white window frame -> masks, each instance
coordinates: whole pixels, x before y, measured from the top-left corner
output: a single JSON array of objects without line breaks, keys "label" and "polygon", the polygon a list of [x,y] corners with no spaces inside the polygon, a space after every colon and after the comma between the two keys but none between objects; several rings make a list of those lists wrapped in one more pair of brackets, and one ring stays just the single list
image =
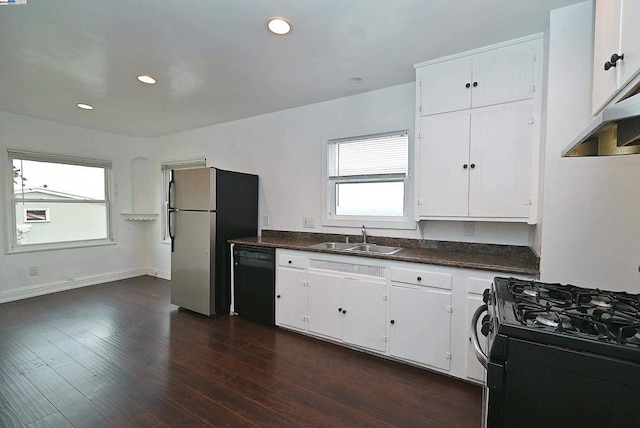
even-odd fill
[{"label": "white window frame", "polygon": [[[50,213],[50,212],[49,208],[25,208],[24,211],[24,222],[27,223],[40,223],[51,222]],[[45,219],[43,220],[29,220],[28,217],[28,212],[30,211],[44,211],[45,213]]]},{"label": "white window frame", "polygon": [[161,174],[161,205],[160,209],[161,213],[161,243],[170,244],[171,242],[168,231],[168,183],[170,171],[174,169],[189,169],[207,167],[207,162],[206,157],[202,156],[194,157],[162,161],[160,170]]},{"label": "white window frame", "polygon": [[[7,179],[5,187],[7,196],[5,200],[7,209],[5,226],[6,250],[7,254],[85,247],[108,245],[114,245],[113,235],[112,182],[112,162],[110,161],[34,151],[27,151],[19,149],[6,149],[5,154],[5,163],[11,172],[5,175]],[[88,200],[87,203],[93,203],[100,202],[106,204],[107,237],[99,239],[73,240],[56,242],[18,245],[17,234],[16,204],[17,200],[14,190],[13,171],[13,159],[18,159],[54,163],[95,167],[104,169],[105,179],[105,200]],[[41,199],[33,200],[20,198],[20,201],[42,203]],[[73,203],[82,203],[82,200],[74,200]],[[36,221],[24,223],[26,224],[37,222]]]},{"label": "white window frame", "polygon": [[[347,131],[334,132],[323,135],[321,142],[322,146],[322,225],[332,227],[360,227],[364,225],[368,228],[416,230],[417,224],[413,217],[414,197],[414,188],[413,169],[414,125],[411,121],[392,124]],[[388,134],[398,131],[408,132],[408,167],[407,174],[404,180],[404,215],[391,217],[377,216],[339,216],[332,212],[335,205],[335,181],[329,178],[328,169],[328,154],[330,141],[346,139],[355,139],[368,136]]]}]

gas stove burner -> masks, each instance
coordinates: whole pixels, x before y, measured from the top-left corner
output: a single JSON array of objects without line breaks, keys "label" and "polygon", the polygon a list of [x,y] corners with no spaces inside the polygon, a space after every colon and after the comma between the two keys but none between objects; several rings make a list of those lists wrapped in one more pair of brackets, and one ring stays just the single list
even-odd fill
[{"label": "gas stove burner", "polygon": [[552,319],[546,315],[545,314],[541,314],[536,317],[535,321],[540,324],[555,328],[557,328],[559,324],[559,322]]},{"label": "gas stove burner", "polygon": [[557,313],[551,312],[544,312],[537,315],[535,319],[535,323],[549,327],[556,328],[567,328],[571,326],[571,322],[569,317]]},{"label": "gas stove burner", "polygon": [[613,299],[610,297],[601,295],[597,295],[592,298],[590,302],[591,304],[600,308],[608,309],[613,307]]}]

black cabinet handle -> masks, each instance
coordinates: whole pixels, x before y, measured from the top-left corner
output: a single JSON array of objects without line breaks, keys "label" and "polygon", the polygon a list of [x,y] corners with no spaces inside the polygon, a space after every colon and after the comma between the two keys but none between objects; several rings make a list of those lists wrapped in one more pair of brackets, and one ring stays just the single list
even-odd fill
[{"label": "black cabinet handle", "polygon": [[417,278],[417,281],[421,281],[422,279],[419,275]]},{"label": "black cabinet handle", "polygon": [[342,313],[345,314],[346,314],[347,311],[346,310],[342,310]]},{"label": "black cabinet handle", "polygon": [[280,297],[281,299],[281,295],[280,295],[275,296],[279,299]]},{"label": "black cabinet handle", "polygon": [[390,320],[391,325],[392,324],[395,324],[395,320]]},{"label": "black cabinet handle", "polygon": [[292,261],[290,260],[289,259],[288,264],[292,264]]},{"label": "black cabinet handle", "polygon": [[342,312],[342,308],[338,308],[338,312]]},{"label": "black cabinet handle", "polygon": [[616,67],[618,60],[624,60],[624,54],[618,55],[617,53],[613,53],[611,57],[609,62],[608,60],[604,65],[604,70],[607,71],[613,67]]},{"label": "black cabinet handle", "polygon": [[468,164],[463,164],[463,168],[466,169],[468,168]]},{"label": "black cabinet handle", "polygon": [[489,333],[492,329],[492,324],[489,322],[485,323],[484,323],[481,328],[481,332],[483,336],[487,337]]},{"label": "black cabinet handle", "polygon": [[473,87],[477,87],[478,86],[478,82],[473,82]]},{"label": "black cabinet handle", "polygon": [[473,163],[469,166],[473,169],[473,167],[474,169],[476,165]]},{"label": "black cabinet handle", "polygon": [[483,299],[482,299],[485,304],[487,304],[489,302],[490,298],[490,291],[489,289],[485,289],[483,292]]},{"label": "black cabinet handle", "polygon": [[470,88],[471,84],[470,83],[466,83],[465,87],[468,88]]}]

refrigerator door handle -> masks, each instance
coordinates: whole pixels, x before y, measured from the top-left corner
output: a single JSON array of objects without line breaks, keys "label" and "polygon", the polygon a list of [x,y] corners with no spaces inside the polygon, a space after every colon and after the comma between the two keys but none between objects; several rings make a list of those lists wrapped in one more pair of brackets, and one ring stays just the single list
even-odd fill
[{"label": "refrigerator door handle", "polygon": [[173,223],[172,219],[174,214],[176,212],[170,209],[168,211],[168,231],[169,237],[171,241],[171,251],[173,254],[174,250],[174,242],[175,236],[173,228]]},{"label": "refrigerator door handle", "polygon": [[174,191],[173,191],[175,183],[173,177],[173,171],[171,171],[171,177],[168,186],[168,209],[176,208],[173,206],[174,196]]},{"label": "refrigerator door handle", "polygon": [[170,175],[170,179],[168,187],[168,194],[167,207],[168,213],[167,217],[168,223],[168,229],[169,237],[171,241],[171,252],[174,253],[174,241],[175,235],[173,229],[173,224],[172,220],[174,212],[173,209],[174,194],[173,190],[175,184],[173,176],[173,170],[171,170]]}]

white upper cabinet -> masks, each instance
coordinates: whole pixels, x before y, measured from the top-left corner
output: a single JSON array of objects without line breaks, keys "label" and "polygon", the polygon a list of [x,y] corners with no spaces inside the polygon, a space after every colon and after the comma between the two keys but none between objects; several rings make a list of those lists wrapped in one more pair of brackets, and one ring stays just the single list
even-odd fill
[{"label": "white upper cabinet", "polygon": [[[542,63],[542,37],[538,35],[471,52],[468,56],[434,61],[417,66],[418,98],[416,152],[416,220],[460,220],[526,222],[534,225],[537,221],[537,197],[539,176]],[[454,89],[448,97],[447,85],[463,76],[459,69],[465,69],[469,79],[463,86],[466,92]]]},{"label": "white upper cabinet", "polygon": [[452,113],[448,114],[423,117],[420,123],[419,172],[418,209],[420,217],[431,216],[455,216],[464,217],[468,216],[469,168],[470,115],[466,113]]},{"label": "white upper cabinet", "polygon": [[534,91],[534,73],[535,49],[533,45],[523,46],[517,45],[482,52],[470,57],[437,60],[417,65],[417,81],[419,92],[419,112],[422,116],[480,107],[532,98]]},{"label": "white upper cabinet", "polygon": [[469,154],[469,217],[513,218],[527,218],[529,214],[529,207],[531,203],[530,186],[531,142],[533,119],[532,107],[529,102],[524,104],[511,104],[473,113],[471,117],[471,134]]},{"label": "white upper cabinet", "polygon": [[500,218],[520,218],[525,220],[529,217],[530,195],[531,140],[533,115],[531,103],[514,103],[494,107],[425,117],[421,120],[419,193],[418,214],[423,217]]},{"label": "white upper cabinet", "polygon": [[638,23],[640,19],[640,0],[597,0],[595,6],[594,55],[592,105],[594,115],[635,77],[640,69],[640,27]]},{"label": "white upper cabinet", "polygon": [[428,67],[422,67],[417,70],[417,81],[420,93],[420,114],[425,115],[466,109],[471,107],[472,63],[467,57],[448,62],[438,63]]}]

